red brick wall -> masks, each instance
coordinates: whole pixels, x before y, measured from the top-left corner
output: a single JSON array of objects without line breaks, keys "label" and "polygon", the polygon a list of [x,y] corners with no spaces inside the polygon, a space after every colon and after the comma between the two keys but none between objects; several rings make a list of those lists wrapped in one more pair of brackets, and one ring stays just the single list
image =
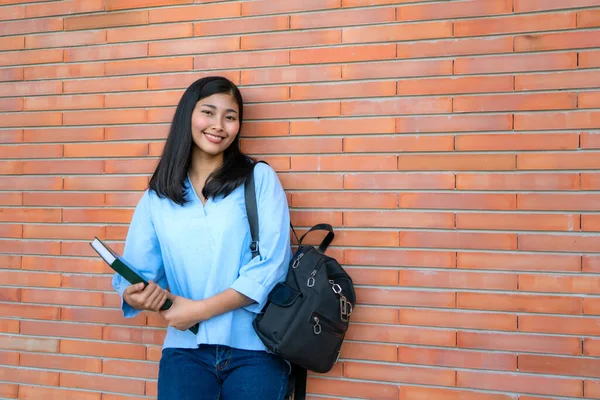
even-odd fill
[{"label": "red brick wall", "polygon": [[0,398],[42,399],[135,400],[154,397],[164,324],[156,314],[123,320],[110,285],[110,272],[89,249],[88,240],[98,235],[121,249],[132,211],[157,161],[174,107],[185,87],[199,76],[223,74],[242,86],[248,105],[243,144],[245,151],[271,161],[288,193],[295,225],[304,228],[318,222],[331,222],[338,230],[332,253],[347,266],[358,287],[359,304],[339,364],[326,376],[310,376],[309,391],[317,398],[497,400],[600,397],[600,132],[600,10],[600,0],[473,0],[469,1],[311,0],[222,1],[184,0],[106,0],[24,1],[0,0],[0,339]]}]

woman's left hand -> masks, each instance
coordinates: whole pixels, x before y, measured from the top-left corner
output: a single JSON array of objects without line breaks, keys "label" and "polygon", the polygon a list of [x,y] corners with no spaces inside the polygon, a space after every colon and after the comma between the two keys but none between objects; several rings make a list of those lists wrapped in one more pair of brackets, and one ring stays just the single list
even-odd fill
[{"label": "woman's left hand", "polygon": [[160,311],[160,313],[168,323],[168,325],[182,331],[185,331],[197,323],[207,319],[206,315],[206,311],[202,300],[192,300],[167,292],[167,298],[171,300],[173,304],[168,310]]}]

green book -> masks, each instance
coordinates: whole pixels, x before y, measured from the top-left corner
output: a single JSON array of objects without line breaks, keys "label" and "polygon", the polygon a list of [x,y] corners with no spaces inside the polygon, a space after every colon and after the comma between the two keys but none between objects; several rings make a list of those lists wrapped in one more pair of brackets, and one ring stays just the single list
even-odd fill
[{"label": "green book", "polygon": [[[96,237],[90,244],[92,247],[111,268],[131,284],[144,283],[144,287],[148,286],[148,281],[135,271],[135,269],[129,265],[126,261],[113,250]],[[168,298],[160,309],[163,310],[168,310],[172,305],[172,301]],[[199,324],[197,324],[188,329],[195,334],[198,334]]]}]

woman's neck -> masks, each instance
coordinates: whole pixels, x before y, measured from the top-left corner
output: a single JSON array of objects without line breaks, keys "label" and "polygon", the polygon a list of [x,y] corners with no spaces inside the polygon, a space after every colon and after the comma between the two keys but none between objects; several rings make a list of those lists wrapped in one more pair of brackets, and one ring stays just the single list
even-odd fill
[{"label": "woman's neck", "polygon": [[191,180],[203,185],[209,175],[223,164],[223,153],[213,156],[212,156],[201,151],[194,151],[192,155],[192,160],[189,172],[190,178]]}]

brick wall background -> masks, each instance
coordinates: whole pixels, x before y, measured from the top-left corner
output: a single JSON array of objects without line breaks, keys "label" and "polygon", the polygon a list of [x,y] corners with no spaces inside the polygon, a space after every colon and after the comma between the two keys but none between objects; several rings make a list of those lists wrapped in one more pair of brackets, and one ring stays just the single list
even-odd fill
[{"label": "brick wall background", "polygon": [[346,266],[358,285],[359,302],[340,362],[329,374],[308,379],[313,399],[365,398],[372,399],[530,400],[579,398],[600,399],[600,132],[600,0],[309,0],[215,1],[191,0],[0,0],[0,393],[2,399],[142,400],[154,397],[164,323],[154,314],[122,319],[117,295],[110,288],[110,273],[87,244],[96,235],[121,250],[132,212],[158,159],[175,106],[185,86],[201,76],[222,74],[241,86],[247,102],[243,149],[275,166],[289,197],[294,223],[301,228],[327,221],[338,229],[332,252]]}]

